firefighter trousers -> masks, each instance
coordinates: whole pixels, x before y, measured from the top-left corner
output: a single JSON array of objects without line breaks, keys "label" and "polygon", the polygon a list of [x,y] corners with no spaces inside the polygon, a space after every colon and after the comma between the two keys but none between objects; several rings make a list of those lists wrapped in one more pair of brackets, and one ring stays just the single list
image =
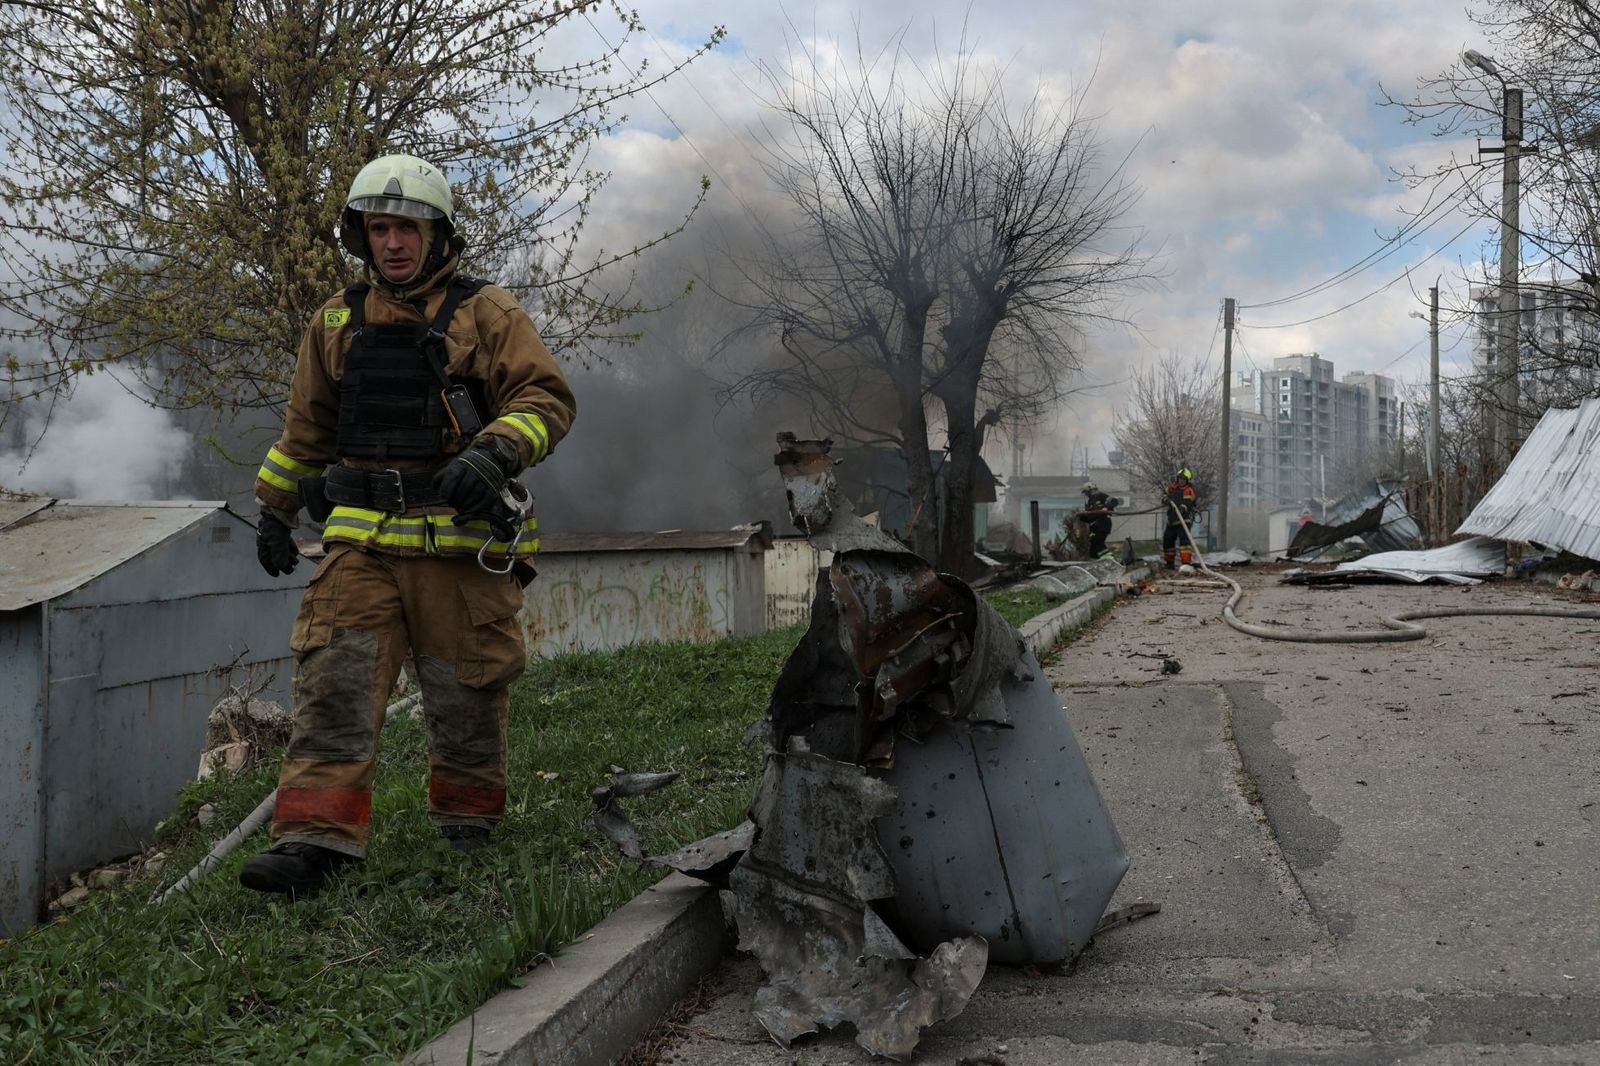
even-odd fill
[{"label": "firefighter trousers", "polygon": [[1178,522],[1170,518],[1163,533],[1163,559],[1168,566],[1174,562],[1176,548],[1181,554],[1181,561],[1185,564],[1191,563],[1193,559],[1191,542]]},{"label": "firefighter trousers", "polygon": [[410,657],[421,689],[429,755],[428,814],[434,825],[495,826],[505,809],[507,689],[525,667],[526,655],[516,614],[522,603],[520,584],[512,577],[485,573],[472,557],[421,557],[390,555],[334,542],[308,584],[290,639],[296,660],[292,735],[280,773],[272,836],[275,841],[305,841],[358,857],[366,855],[371,817],[371,792],[385,707],[403,663]]}]

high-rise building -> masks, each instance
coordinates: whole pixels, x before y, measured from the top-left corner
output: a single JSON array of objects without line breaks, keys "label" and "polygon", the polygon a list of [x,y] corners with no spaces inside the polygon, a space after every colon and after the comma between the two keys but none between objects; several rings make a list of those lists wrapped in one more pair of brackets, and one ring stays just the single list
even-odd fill
[{"label": "high-rise building", "polygon": [[1398,438],[1399,424],[1394,381],[1379,374],[1348,374],[1343,382],[1336,381],[1333,363],[1314,352],[1276,358],[1270,371],[1256,370],[1247,375],[1233,391],[1232,441],[1230,500],[1246,507],[1290,504],[1323,496],[1329,466],[1358,453],[1391,445]]},{"label": "high-rise building", "polygon": [[[1537,411],[1551,405],[1568,406],[1600,387],[1600,372],[1595,368],[1600,351],[1600,323],[1592,309],[1596,294],[1586,285],[1573,281],[1525,281],[1519,286],[1520,312],[1517,332],[1519,385],[1527,406]],[[1472,336],[1472,366],[1475,375],[1488,387],[1495,381],[1498,346],[1499,295],[1497,286],[1470,286],[1468,298],[1475,316]]]}]

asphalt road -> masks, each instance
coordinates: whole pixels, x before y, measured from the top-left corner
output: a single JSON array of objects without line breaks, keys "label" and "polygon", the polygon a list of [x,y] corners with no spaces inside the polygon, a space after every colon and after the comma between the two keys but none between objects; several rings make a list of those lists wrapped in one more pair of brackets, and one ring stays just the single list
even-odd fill
[{"label": "asphalt road", "polygon": [[[1067,972],[1045,974],[992,966],[963,1015],[927,1030],[915,1061],[942,1064],[1391,1063],[1600,1063],[1600,622],[1528,618],[1434,620],[1426,641],[1378,645],[1309,645],[1261,641],[1234,632],[1218,619],[1222,593],[1160,580],[1151,592],[1121,605],[1094,633],[1066,649],[1050,673],[1133,859],[1113,905],[1156,899],[1161,914],[1105,933]],[[698,1009],[675,1026],[657,1061],[738,1066],[854,1064],[872,1061],[843,1031],[809,1038],[787,1051],[774,1045],[747,1012],[761,973],[748,958],[732,958],[714,977]],[[1563,603],[1551,589],[1510,582],[1472,588],[1371,586],[1329,591],[1283,586],[1263,571],[1245,569],[1244,618],[1330,630],[1373,627],[1379,615],[1424,606]],[[1180,673],[1162,674],[1162,659],[1180,662]]]}]

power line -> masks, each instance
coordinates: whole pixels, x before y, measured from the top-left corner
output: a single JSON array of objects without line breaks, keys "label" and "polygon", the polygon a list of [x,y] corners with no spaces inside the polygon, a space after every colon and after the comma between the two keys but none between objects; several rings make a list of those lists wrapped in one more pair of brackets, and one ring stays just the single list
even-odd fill
[{"label": "power line", "polygon": [[[1448,197],[1432,205],[1427,205],[1392,238],[1360,260],[1326,279],[1298,292],[1274,299],[1251,304],[1240,304],[1240,310],[1272,307],[1299,300],[1319,293],[1353,278],[1412,243],[1448,216],[1447,208],[1458,206],[1458,199],[1479,176],[1470,173]],[[1421,224],[1434,215],[1425,225]]]},{"label": "power line", "polygon": [[1396,283],[1408,277],[1412,271],[1441,253],[1478,224],[1476,218],[1428,255],[1379,287],[1348,303],[1324,313],[1293,322],[1267,325],[1247,325],[1241,322],[1238,327],[1262,330],[1290,328],[1307,324],[1331,317],[1360,304],[1392,287]]}]

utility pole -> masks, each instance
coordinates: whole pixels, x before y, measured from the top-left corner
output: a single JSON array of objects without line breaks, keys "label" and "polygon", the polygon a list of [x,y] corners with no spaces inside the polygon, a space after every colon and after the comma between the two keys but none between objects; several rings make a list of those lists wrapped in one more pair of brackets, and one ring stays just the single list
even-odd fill
[{"label": "utility pole", "polygon": [[1440,458],[1441,414],[1439,350],[1439,292],[1437,284],[1430,289],[1429,329],[1430,333],[1430,383],[1429,428],[1427,459],[1431,488],[1429,505],[1431,533],[1435,544],[1439,541],[1440,513],[1442,498],[1441,485],[1443,474]]},{"label": "utility pole", "polygon": [[1231,355],[1236,306],[1234,298],[1224,298],[1224,339],[1222,393],[1221,442],[1219,464],[1216,545],[1219,551],[1227,551],[1228,498],[1229,494],[1229,471],[1231,455]]},{"label": "utility pole", "polygon": [[1498,147],[1480,147],[1480,153],[1503,155],[1497,324],[1494,438],[1494,461],[1503,469],[1512,456],[1521,431],[1519,417],[1519,358],[1517,337],[1520,318],[1519,270],[1520,266],[1520,156],[1522,152],[1523,90],[1507,85],[1493,62],[1469,52],[1467,61],[1502,81],[1502,144]]}]

